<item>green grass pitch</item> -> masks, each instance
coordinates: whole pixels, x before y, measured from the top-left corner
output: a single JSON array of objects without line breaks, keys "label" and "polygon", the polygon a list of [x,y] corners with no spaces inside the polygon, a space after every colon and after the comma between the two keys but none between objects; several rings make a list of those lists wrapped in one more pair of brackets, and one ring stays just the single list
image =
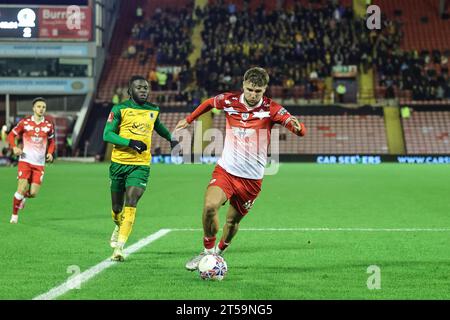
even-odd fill
[{"label": "green grass pitch", "polygon": [[[277,175],[265,177],[262,191],[253,208],[241,224],[241,228],[225,256],[229,269],[227,277],[221,282],[201,281],[196,273],[190,273],[184,269],[185,262],[202,249],[201,215],[204,192],[214,167],[209,165],[153,165],[149,187],[138,205],[137,218],[128,246],[162,229],[196,229],[192,230],[174,230],[129,256],[125,262],[113,265],[57,299],[319,299],[450,299],[450,169],[448,165],[406,165],[386,164],[374,166],[350,166],[303,164],[282,164]],[[110,215],[108,164],[80,164],[56,163],[47,167],[44,183],[38,198],[29,200],[21,213],[18,226],[9,224],[13,194],[16,188],[16,168],[0,168],[0,299],[31,299],[63,283],[70,275],[68,267],[77,266],[83,272],[108,258],[112,252],[108,242],[113,226]],[[373,265],[380,267],[381,289],[368,290],[367,281],[373,275],[366,270]],[[226,209],[222,208],[219,219],[222,227]],[[306,228],[344,228],[326,231]]]}]

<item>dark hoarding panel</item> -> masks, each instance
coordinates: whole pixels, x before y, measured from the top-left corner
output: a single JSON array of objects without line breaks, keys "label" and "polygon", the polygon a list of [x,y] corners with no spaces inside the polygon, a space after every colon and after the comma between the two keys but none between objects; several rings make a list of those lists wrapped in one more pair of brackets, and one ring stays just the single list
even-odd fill
[{"label": "dark hoarding panel", "polygon": [[0,7],[0,38],[12,38],[25,39],[36,38],[38,35],[38,30],[39,26],[38,19],[38,10],[35,8],[22,7],[20,8],[4,7]]}]

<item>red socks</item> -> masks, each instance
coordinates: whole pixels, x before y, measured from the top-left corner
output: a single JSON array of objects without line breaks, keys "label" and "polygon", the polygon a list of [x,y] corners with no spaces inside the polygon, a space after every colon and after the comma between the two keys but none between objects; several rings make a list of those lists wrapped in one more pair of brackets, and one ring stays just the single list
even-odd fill
[{"label": "red socks", "polygon": [[229,245],[229,243],[226,243],[222,240],[220,240],[218,247],[221,251],[224,251]]},{"label": "red socks", "polygon": [[208,238],[209,237],[204,237],[203,240],[204,245],[205,249],[213,249],[215,245],[216,237],[212,237]]},{"label": "red socks", "polygon": [[13,199],[13,214],[16,215],[18,214],[18,209],[19,211],[20,205],[21,203],[24,198],[25,197],[17,192],[16,192]]},{"label": "red socks", "polygon": [[[204,244],[204,248],[207,250],[209,250],[213,249],[215,245],[216,237],[212,237],[208,238],[209,237],[204,237],[203,240]],[[229,245],[230,244],[225,242],[221,239],[218,245],[218,248],[222,251],[224,251]]]}]

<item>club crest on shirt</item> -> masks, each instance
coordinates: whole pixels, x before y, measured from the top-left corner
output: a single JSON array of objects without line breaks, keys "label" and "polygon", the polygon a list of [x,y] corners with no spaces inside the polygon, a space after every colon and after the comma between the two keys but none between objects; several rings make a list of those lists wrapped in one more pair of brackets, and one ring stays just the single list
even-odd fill
[{"label": "club crest on shirt", "polygon": [[152,112],[150,112],[150,118],[153,119],[154,117],[154,113]]},{"label": "club crest on shirt", "polygon": [[249,113],[242,113],[241,116],[244,121],[248,119],[250,115]]}]

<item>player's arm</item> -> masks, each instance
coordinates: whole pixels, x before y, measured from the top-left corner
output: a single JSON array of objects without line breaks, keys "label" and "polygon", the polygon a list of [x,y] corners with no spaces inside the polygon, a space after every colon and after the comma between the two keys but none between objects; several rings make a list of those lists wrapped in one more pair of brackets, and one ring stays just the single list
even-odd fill
[{"label": "player's arm", "polygon": [[103,136],[103,140],[112,144],[122,146],[128,146],[130,140],[122,137],[117,134],[120,122],[121,122],[121,114],[119,109],[114,106],[111,111],[109,115],[104,129]]},{"label": "player's arm", "polygon": [[20,136],[23,132],[24,130],[22,121],[20,121],[11,131],[8,135],[7,138],[8,141],[11,148],[12,148],[14,155],[19,156],[23,153],[23,150],[17,146],[16,141],[15,141],[17,136]]},{"label": "player's arm", "polygon": [[46,160],[48,162],[52,162],[54,158],[53,155],[54,154],[56,145],[55,144],[54,134],[53,125],[49,136],[48,137],[48,147],[47,151]]},{"label": "player's arm", "polygon": [[172,149],[173,148],[178,144],[178,141],[174,139],[173,138],[170,132],[160,120],[158,115],[157,119],[156,119],[154,128],[159,135],[169,141]]},{"label": "player's arm", "polygon": [[271,106],[270,113],[272,120],[273,121],[285,127],[290,131],[299,136],[304,136],[306,133],[306,126],[295,117],[290,114],[286,109],[278,105],[273,105],[275,106]]},{"label": "player's arm", "polygon": [[184,129],[184,128],[188,127],[190,123],[191,123],[203,114],[209,111],[214,107],[216,107],[216,106],[215,102],[216,98],[209,98],[202,103],[188,116],[186,118],[179,121],[175,129],[176,130]]},{"label": "player's arm", "polygon": [[143,142],[138,140],[128,139],[124,138],[117,134],[119,126],[121,119],[121,114],[119,109],[114,105],[110,113],[104,129],[103,136],[103,141],[111,143],[115,145],[129,147],[135,150],[140,153],[141,153],[147,149],[147,145]]},{"label": "player's arm", "polygon": [[287,119],[286,123],[284,126],[290,131],[299,136],[304,136],[306,133],[306,126],[295,117],[293,116],[292,116],[288,119]]}]

